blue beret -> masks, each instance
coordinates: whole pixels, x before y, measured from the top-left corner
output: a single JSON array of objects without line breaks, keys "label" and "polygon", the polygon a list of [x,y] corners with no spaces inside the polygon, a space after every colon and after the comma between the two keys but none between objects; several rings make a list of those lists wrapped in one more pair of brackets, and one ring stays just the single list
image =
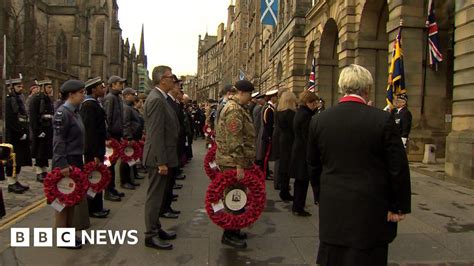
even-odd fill
[{"label": "blue beret", "polygon": [[71,92],[73,93],[85,88],[85,84],[83,81],[77,80],[67,80],[60,88],[60,92],[63,93],[67,93]]}]

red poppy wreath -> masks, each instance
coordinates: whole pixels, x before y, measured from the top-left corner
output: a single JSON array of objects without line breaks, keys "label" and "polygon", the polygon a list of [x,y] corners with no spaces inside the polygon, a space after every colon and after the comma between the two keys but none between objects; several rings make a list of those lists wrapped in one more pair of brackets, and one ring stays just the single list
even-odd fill
[{"label": "red poppy wreath", "polygon": [[123,163],[128,163],[133,162],[138,160],[142,158],[143,151],[138,142],[133,142],[133,144],[132,145],[130,141],[126,140],[122,141],[119,154],[120,154],[120,158]]},{"label": "red poppy wreath", "polygon": [[212,180],[215,178],[218,171],[217,165],[215,163],[217,148],[217,146],[214,142],[209,149],[204,159],[204,169],[207,176]]},{"label": "red poppy wreath", "polygon": [[226,230],[238,230],[249,226],[257,221],[264,209],[266,199],[265,184],[260,171],[255,168],[245,171],[244,179],[240,180],[235,179],[236,174],[236,170],[229,170],[222,172],[218,172],[216,177],[209,186],[206,195],[206,210],[211,220],[217,225]]},{"label": "red poppy wreath", "polygon": [[66,207],[70,207],[75,205],[80,202],[85,195],[89,186],[87,179],[80,169],[76,167],[72,167],[70,171],[69,177],[63,176],[60,168],[55,168],[52,172],[48,174],[44,181],[44,190],[48,203],[51,203],[57,200]]},{"label": "red poppy wreath", "polygon": [[115,139],[111,139],[110,142],[110,143],[106,148],[106,153],[105,157],[106,161],[110,162],[110,164],[113,164],[117,162],[117,161],[120,157],[120,153],[121,145],[119,141]]},{"label": "red poppy wreath", "polygon": [[86,164],[83,171],[84,175],[87,179],[89,184],[89,189],[90,189],[95,193],[101,192],[102,191],[107,187],[110,182],[111,178],[111,174],[107,166],[103,164],[96,164],[95,162],[91,162],[87,164]]},{"label": "red poppy wreath", "polygon": [[204,131],[205,136],[208,137],[213,140],[214,138],[215,140],[215,131],[211,129],[211,127],[207,124],[205,124],[203,129]]}]

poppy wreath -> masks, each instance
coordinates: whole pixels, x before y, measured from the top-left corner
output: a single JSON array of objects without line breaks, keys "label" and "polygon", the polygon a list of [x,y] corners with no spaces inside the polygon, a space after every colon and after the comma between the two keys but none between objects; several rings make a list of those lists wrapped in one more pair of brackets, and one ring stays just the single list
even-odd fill
[{"label": "poppy wreath", "polygon": [[[111,174],[107,166],[103,164],[97,164],[94,162],[90,162],[84,166],[84,170],[83,172],[85,177],[86,177],[89,184],[89,188],[96,192],[96,193],[102,191],[107,187],[110,182],[111,178]],[[91,176],[93,172],[98,172],[101,174],[101,178],[99,182],[95,184],[94,184],[89,181],[89,177]]]},{"label": "poppy wreath", "polygon": [[108,147],[112,148],[113,152],[112,155],[106,158],[112,164],[116,163],[120,156],[121,145],[119,141],[115,139],[111,139]]},{"label": "poppy wreath", "polygon": [[[235,178],[236,174],[236,170],[229,170],[222,172],[218,172],[216,178],[211,181],[206,194],[206,210],[211,220],[217,225],[226,230],[238,230],[249,226],[258,220],[264,209],[266,200],[265,183],[264,178],[261,171],[258,171],[254,168],[249,170],[245,170],[245,174],[243,180],[238,180]],[[243,211],[239,214],[234,214],[227,211],[225,209],[217,212],[214,212],[212,204],[217,204],[220,200],[224,201],[224,193],[228,187],[239,185],[247,188],[247,201]]]},{"label": "poppy wreath", "polygon": [[69,207],[73,206],[80,202],[85,195],[89,187],[89,183],[86,177],[80,169],[76,167],[71,167],[69,178],[73,180],[75,184],[73,192],[69,194],[65,194],[58,190],[58,184],[64,177],[61,172],[62,169],[56,168],[48,174],[44,181],[44,190],[48,203],[52,203],[57,199],[61,203],[65,205],[63,206]]},{"label": "poppy wreath", "polygon": [[218,170],[216,169],[211,168],[210,164],[213,162],[215,162],[217,149],[217,146],[214,142],[209,149],[204,159],[204,169],[207,176],[212,180],[216,177]]},{"label": "poppy wreath", "polygon": [[206,137],[208,137],[213,140],[215,139],[215,131],[211,129],[211,127],[207,124],[205,124],[203,128],[204,133]]},{"label": "poppy wreath", "polygon": [[123,140],[120,147],[119,154],[120,158],[123,163],[127,163],[133,160],[137,160],[141,159],[143,152],[143,150],[138,142],[134,142],[131,146],[132,150],[134,151],[132,155],[126,155],[125,150],[130,146],[130,142],[126,140]]}]

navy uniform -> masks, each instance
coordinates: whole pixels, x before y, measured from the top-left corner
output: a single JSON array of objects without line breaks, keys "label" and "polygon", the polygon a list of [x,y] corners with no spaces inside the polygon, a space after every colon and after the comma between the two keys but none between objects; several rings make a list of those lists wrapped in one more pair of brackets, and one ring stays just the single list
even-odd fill
[{"label": "navy uniform", "polygon": [[52,159],[52,152],[53,130],[52,122],[54,111],[53,103],[50,97],[45,90],[48,85],[51,89],[52,82],[49,80],[38,81],[38,85],[42,90],[31,98],[28,110],[29,110],[30,124],[32,136],[32,156],[35,160],[36,171],[37,177],[37,181],[42,182],[47,175],[49,163],[49,159]]},{"label": "navy uniform", "polygon": [[[85,130],[82,120],[79,114],[79,106],[74,105],[67,100],[64,104],[59,107],[55,113],[53,120],[54,131],[53,144],[53,168],[58,168],[62,169],[74,166],[80,168],[82,168],[84,164],[83,159],[84,150]],[[74,213],[73,224],[76,229],[81,230],[88,228],[90,225],[86,196],[84,199],[74,207]],[[65,94],[82,90],[85,86],[84,82],[76,80],[70,80],[61,85],[61,93]]]},{"label": "navy uniform", "polygon": [[[99,77],[87,81],[85,85],[86,86],[87,94],[84,101],[81,105],[79,112],[85,128],[85,134],[84,155],[85,163],[93,162],[97,158],[100,162],[104,161],[106,150],[106,144],[107,127],[105,110],[103,108],[97,97],[103,96],[103,93],[95,93],[98,95],[94,95],[92,90],[96,88],[99,90],[104,89],[99,86],[104,86],[102,79]],[[106,218],[111,210],[103,208],[103,192],[98,192],[93,199],[88,198],[89,216],[96,218]]]},{"label": "navy uniform", "polygon": [[[268,163],[270,159],[272,144],[271,146],[273,136],[274,126],[275,103],[268,101],[264,106],[262,112],[262,141],[260,151],[263,156],[260,156],[263,161],[259,162],[266,176],[267,179],[270,179],[270,172]],[[278,92],[277,88],[266,93],[266,96],[270,97],[275,96]]]},{"label": "navy uniform", "polygon": [[[22,97],[22,91],[23,86],[21,78],[8,81],[7,84],[10,90],[6,98],[6,113],[5,117],[6,127],[6,142],[12,144],[14,149],[15,155],[16,153],[15,168],[12,161],[9,162],[6,167],[6,173],[8,181],[8,191],[15,193],[22,193],[30,188],[29,187],[18,182],[17,177],[21,170],[21,166],[31,166],[32,164],[29,139],[29,126],[28,117]],[[21,91],[15,91],[16,88]]]}]

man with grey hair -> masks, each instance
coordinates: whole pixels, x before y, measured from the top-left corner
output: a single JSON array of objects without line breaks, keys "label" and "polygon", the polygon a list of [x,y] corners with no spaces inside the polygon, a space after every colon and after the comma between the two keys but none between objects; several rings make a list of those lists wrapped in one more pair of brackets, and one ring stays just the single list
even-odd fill
[{"label": "man with grey hair", "polygon": [[157,249],[172,249],[173,245],[165,241],[176,239],[176,233],[169,231],[167,232],[162,229],[159,217],[165,197],[166,189],[170,181],[173,174],[171,169],[178,167],[178,159],[177,150],[179,127],[180,127],[176,113],[171,106],[167,103],[168,93],[174,88],[175,82],[171,68],[167,66],[157,66],[153,71],[152,75],[154,87],[147,98],[144,107],[144,113],[145,127],[148,137],[145,143],[143,157],[143,163],[148,171],[149,184],[145,206],[145,221],[146,225],[145,240],[145,246]]},{"label": "man with grey hair", "polygon": [[320,247],[318,253],[317,263],[323,266],[331,265],[376,266],[387,265],[388,245],[397,235],[397,223],[403,220],[411,210],[411,199],[410,176],[407,157],[394,119],[391,114],[367,105],[368,99],[373,82],[372,76],[368,70],[358,65],[350,65],[341,72],[339,82],[340,91],[344,94],[338,105],[319,114],[312,119],[308,138],[308,148],[307,159],[309,167],[310,177],[315,179],[318,188],[317,197],[319,208]]}]

